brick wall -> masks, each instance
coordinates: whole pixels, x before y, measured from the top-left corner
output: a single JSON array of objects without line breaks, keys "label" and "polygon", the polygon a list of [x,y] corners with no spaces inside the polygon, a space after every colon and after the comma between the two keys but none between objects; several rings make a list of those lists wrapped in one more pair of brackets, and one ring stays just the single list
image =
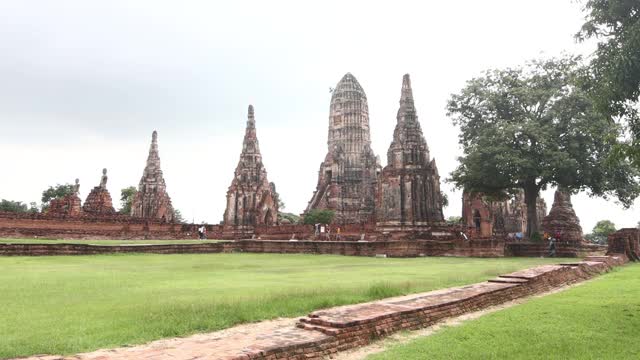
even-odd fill
[{"label": "brick wall", "polygon": [[546,265],[501,276],[489,281],[468,286],[381,300],[376,302],[352,305],[316,311],[299,320],[296,327],[312,332],[318,332],[324,335],[312,340],[286,340],[266,348],[246,348],[237,357],[228,357],[233,360],[250,359],[320,359],[342,351],[369,344],[373,341],[399,331],[413,330],[430,326],[442,320],[536,294],[543,293],[567,285],[582,281],[607,271],[613,266],[623,264],[623,259],[603,257],[597,261],[590,259],[572,264],[556,265]]},{"label": "brick wall", "polygon": [[83,255],[114,253],[156,253],[160,254],[177,253],[211,253],[234,252],[263,253],[282,253],[325,254],[355,256],[415,257],[424,256],[462,256],[485,257],[499,257],[504,255],[504,245],[500,243],[475,243],[458,245],[450,241],[396,241],[362,242],[278,241],[252,240],[239,240],[234,242],[189,244],[151,245],[136,245],[104,246],[81,244],[0,244],[0,256]]}]

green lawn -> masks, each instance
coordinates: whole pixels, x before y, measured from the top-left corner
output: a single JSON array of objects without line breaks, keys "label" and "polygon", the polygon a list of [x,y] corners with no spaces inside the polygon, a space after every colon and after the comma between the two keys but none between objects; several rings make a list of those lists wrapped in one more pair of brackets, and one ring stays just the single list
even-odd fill
[{"label": "green lawn", "polygon": [[64,240],[42,239],[0,239],[0,244],[5,244],[9,243],[16,244],[76,244],[103,245],[127,245],[134,244],[139,245],[148,244],[190,244],[208,242],[206,243],[217,242],[221,240],[198,240],[194,239],[184,240]]},{"label": "green lawn", "polygon": [[556,263],[563,259],[509,258],[498,259],[440,258],[392,259],[336,256],[247,254],[169,255],[123,254],[117,255],[49,257],[0,257],[0,358],[23,356],[35,354],[66,354],[146,342],[152,340],[220,329],[241,323],[283,316],[299,316],[315,309],[476,282],[501,274],[545,263]]},{"label": "green lawn", "polygon": [[640,263],[621,268],[585,284],[560,293],[532,300],[524,304],[490,314],[457,327],[450,327],[428,337],[413,341],[406,345],[396,345],[386,352],[368,357],[367,360],[457,359],[640,359],[640,349]]}]

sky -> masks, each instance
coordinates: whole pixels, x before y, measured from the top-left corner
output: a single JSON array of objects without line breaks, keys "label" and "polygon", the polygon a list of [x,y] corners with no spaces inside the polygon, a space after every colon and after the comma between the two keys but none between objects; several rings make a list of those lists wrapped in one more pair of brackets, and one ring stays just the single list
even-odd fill
[{"label": "sky", "polygon": [[[239,157],[249,103],[255,107],[258,136],[269,179],[275,183],[288,212],[301,213],[313,194],[321,161],[326,156],[330,90],[346,72],[352,72],[367,92],[373,150],[385,163],[396,120],[403,74],[410,73],[420,123],[444,181],[455,167],[461,151],[457,141],[458,131],[444,110],[449,97],[463,88],[466,81],[488,69],[517,66],[530,59],[568,54],[590,55],[594,48],[594,43],[576,43],[573,37],[584,20],[580,2],[557,0],[364,1],[172,1],[0,0],[0,185],[0,198],[26,202],[37,201],[48,186],[80,179],[82,200],[100,182],[101,168],[108,168],[110,192],[118,208],[120,188],[138,184],[144,167],[153,130],[158,130],[160,155],[167,187],[174,205],[189,221],[217,223],[223,219],[226,193]],[[610,219],[619,227],[633,227],[639,220],[640,201],[629,211],[610,200],[592,199],[581,193],[572,199],[586,233],[600,219]],[[461,193],[445,182],[442,187],[451,201],[444,216],[460,216]],[[554,193],[550,190],[542,193],[550,209]]]}]

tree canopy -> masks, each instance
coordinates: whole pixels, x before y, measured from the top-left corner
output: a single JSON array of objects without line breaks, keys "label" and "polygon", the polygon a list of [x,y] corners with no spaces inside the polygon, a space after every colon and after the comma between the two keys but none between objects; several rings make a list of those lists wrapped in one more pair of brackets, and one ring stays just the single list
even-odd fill
[{"label": "tree canopy", "polygon": [[614,196],[627,208],[639,194],[638,173],[625,159],[611,160],[609,155],[616,146],[621,129],[596,110],[591,99],[577,84],[581,70],[579,66],[580,58],[566,57],[532,61],[521,67],[486,71],[483,76],[469,80],[460,93],[452,95],[447,106],[448,114],[460,128],[459,142],[463,149],[463,156],[459,158],[460,164],[451,174],[451,179],[458,188],[491,195],[523,188],[527,207],[527,235],[530,236],[539,229],[535,204],[540,192],[550,186],[561,186],[573,192],[587,190],[591,196]]},{"label": "tree canopy", "polygon": [[586,235],[585,237],[588,241],[599,244],[606,244],[608,236],[613,233],[617,230],[615,224],[608,220],[602,220],[597,222],[593,229],[591,233]]},{"label": "tree canopy", "polygon": [[[180,210],[178,209],[174,209],[173,216],[174,214],[173,222],[176,223],[184,223],[185,221],[183,216]],[[130,208],[130,205],[129,206]]]},{"label": "tree canopy", "polygon": [[640,2],[636,0],[589,0],[585,2],[586,20],[577,36],[581,40],[592,38],[599,40],[597,49],[584,77],[586,88],[591,94],[598,108],[614,118],[622,119],[627,126],[629,138],[627,143],[621,144],[619,153],[627,156],[634,161],[636,166],[640,167],[640,123],[637,110],[637,104],[640,93]]},{"label": "tree canopy", "polygon": [[12,212],[19,213],[34,212],[38,212],[37,205],[33,202],[28,205],[19,201],[14,201],[3,199],[0,202],[0,212]]},{"label": "tree canopy", "polygon": [[51,186],[47,189],[43,191],[41,200],[43,208],[47,208],[52,200],[62,198],[69,195],[73,194],[75,190],[74,185],[67,183],[63,185],[59,184]]},{"label": "tree canopy", "polygon": [[310,211],[304,215],[304,224],[318,224],[316,223],[325,224],[329,224],[334,220],[335,212],[331,210],[315,209]]},{"label": "tree canopy", "polygon": [[131,208],[134,197],[137,191],[137,187],[132,186],[125,188],[121,189],[121,194],[120,201],[121,209],[118,211],[122,214],[131,214]]}]

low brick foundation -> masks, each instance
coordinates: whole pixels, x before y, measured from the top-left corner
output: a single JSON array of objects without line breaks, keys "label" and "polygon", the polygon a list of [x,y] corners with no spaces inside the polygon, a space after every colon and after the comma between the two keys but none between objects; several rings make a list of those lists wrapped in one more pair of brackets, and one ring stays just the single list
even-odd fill
[{"label": "low brick foundation", "polygon": [[25,244],[21,243],[13,244],[0,244],[0,256],[35,256],[58,255],[87,255],[117,253],[149,253],[162,254],[185,253],[219,253],[236,252],[259,253],[297,254],[323,254],[357,256],[413,257],[428,256],[458,256],[481,257],[500,257],[504,255],[504,244],[499,242],[472,242],[465,244],[459,244],[449,241],[431,241],[425,240],[403,241],[359,242],[347,241],[336,242],[322,241],[277,241],[255,240],[240,240],[217,243],[185,244],[153,245],[144,245],[144,240],[138,245],[113,245],[65,244],[62,240],[60,244]]},{"label": "low brick foundation", "polygon": [[585,280],[609,270],[612,264],[618,264],[622,261],[619,257],[600,261],[586,261],[561,265],[546,265],[501,276],[493,280],[478,284],[389,299],[370,303],[346,306],[314,312],[303,318],[297,324],[298,328],[321,333],[327,336],[305,343],[297,342],[289,344],[285,341],[281,346],[264,349],[247,349],[240,354],[223,358],[236,360],[245,359],[318,359],[334,353],[369,344],[375,340],[403,330],[413,330],[430,326],[441,320],[480,310],[513,300],[549,291],[556,288]]},{"label": "low brick foundation", "polygon": [[[526,257],[547,257],[549,254],[549,248],[547,243],[519,242],[514,242],[505,244],[505,256]],[[606,246],[591,244],[584,244],[558,243],[556,249],[556,257],[581,257],[595,255],[604,255],[606,252]]]},{"label": "low brick foundation", "polygon": [[73,217],[44,214],[27,214],[5,213],[0,212],[0,238],[31,238],[74,239],[174,239],[196,238],[197,226],[138,219],[120,215],[102,216],[93,216],[88,214],[78,217]]},{"label": "low brick foundation", "polygon": [[607,254],[624,254],[630,261],[640,261],[640,229],[634,228],[628,228],[624,229],[621,229],[608,236],[608,250]]},{"label": "low brick foundation", "polygon": [[[57,239],[181,239],[196,239],[198,224],[182,224],[165,222],[158,220],[134,218],[126,215],[112,214],[93,215],[86,213],[76,216],[37,213],[33,214],[0,212],[0,238],[30,238],[35,237]],[[336,239],[337,225],[332,228],[331,240],[356,241],[363,239],[369,241],[410,240],[420,239],[444,241],[461,239],[462,228],[458,226],[428,226],[411,229],[397,229],[393,234],[377,231],[375,222],[365,224],[348,224],[339,226],[341,230],[340,237]],[[287,225],[248,227],[240,229],[236,227],[219,225],[205,225],[208,238],[228,240],[253,239],[264,240],[317,240],[312,225]],[[320,238],[325,239],[330,235],[324,233]]]},{"label": "low brick foundation", "polygon": [[222,242],[220,243],[184,244],[152,245],[100,245],[78,244],[0,244],[0,256],[48,256],[71,255],[91,255],[121,253],[142,253],[165,254],[173,254],[190,253],[194,254],[221,253],[230,252],[234,251],[234,245],[230,242]]}]

